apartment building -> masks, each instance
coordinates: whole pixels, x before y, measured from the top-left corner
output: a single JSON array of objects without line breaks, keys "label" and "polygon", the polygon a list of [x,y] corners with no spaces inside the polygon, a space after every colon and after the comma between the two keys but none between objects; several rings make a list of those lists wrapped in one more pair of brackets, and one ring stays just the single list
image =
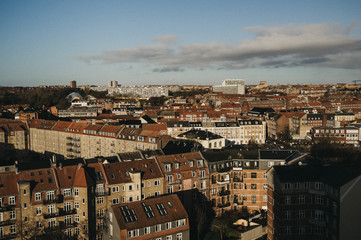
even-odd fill
[{"label": "apartment building", "polygon": [[0,173],[0,234],[1,238],[15,238],[20,239],[35,235],[41,235],[50,232],[58,232],[69,237],[76,236],[86,239],[94,235],[92,226],[94,221],[94,212],[92,201],[91,188],[93,183],[89,178],[82,165],[79,166],[55,167],[40,169]]},{"label": "apartment building", "polygon": [[199,143],[206,149],[220,149],[224,148],[226,144],[225,142],[225,138],[211,132],[200,130],[190,130],[186,132],[181,134],[176,137],[178,139],[189,140],[194,141]]},{"label": "apartment building", "polygon": [[162,195],[164,192],[164,178],[156,160],[154,159],[142,159],[140,160],[127,161],[110,163],[109,162],[100,160],[96,163],[89,163],[87,166],[95,171],[92,176],[95,181],[95,201],[96,205],[95,209],[96,213],[96,219],[97,239],[102,239],[107,235],[106,231],[106,219],[104,218],[107,211],[111,206],[122,203],[129,203],[141,200],[147,198]]},{"label": "apartment building", "polygon": [[177,122],[167,122],[167,131],[170,136],[177,137],[178,135],[193,129],[207,131],[219,135],[229,141],[235,144],[247,144],[251,141],[259,144],[263,144],[266,139],[266,122],[258,120],[239,120],[236,122],[189,122],[185,121]]},{"label": "apartment building", "polygon": [[267,229],[268,239],[272,240],[277,239],[361,239],[361,233],[357,230],[359,225],[358,220],[361,208],[359,203],[361,199],[360,193],[361,189],[360,175],[338,167],[320,162],[308,156],[303,156],[283,166],[275,166],[267,172],[268,186],[268,206]]},{"label": "apartment building", "polygon": [[157,161],[158,161],[164,176],[164,193],[174,193],[182,191],[194,189],[198,189],[208,200],[209,198],[209,176],[208,163],[203,157],[200,152],[193,152],[189,153],[177,154],[161,156],[156,156]]},{"label": "apartment building", "polygon": [[285,159],[293,153],[289,152],[288,154],[283,154],[281,158],[276,156],[272,153],[266,151],[260,155],[260,159],[230,159],[213,162],[209,161],[210,177],[210,199],[212,206],[216,213],[216,215],[220,215],[226,211],[233,210],[246,210],[251,212],[263,209],[267,210],[267,177],[266,173],[269,168],[274,165],[280,165],[285,163]]},{"label": "apartment building", "polygon": [[315,143],[319,142],[323,140],[330,141],[330,143],[343,144],[347,144],[357,146],[359,146],[360,142],[360,133],[361,129],[359,127],[353,126],[347,126],[343,127],[319,127],[313,128],[311,132],[312,138],[312,139]]},{"label": "apartment building", "polygon": [[28,149],[28,133],[26,125],[23,122],[5,119],[4,120],[0,120],[0,143],[4,143],[13,145],[15,149],[18,149],[22,150],[24,149]]},{"label": "apartment building", "polygon": [[161,131],[149,129],[142,129],[128,128],[124,126],[103,125],[99,125],[83,123],[57,121],[37,120],[30,120],[26,123],[29,130],[29,138],[30,145],[29,149],[39,153],[50,152],[62,155],[68,158],[93,158],[99,156],[113,156],[117,153],[126,152],[131,152],[137,150],[153,150],[158,149],[170,139],[166,136],[162,135]]},{"label": "apartment building", "polygon": [[109,222],[107,227],[108,233],[104,239],[125,239],[144,240],[148,239],[165,240],[190,240],[189,227],[190,229],[188,215],[177,195],[173,194],[125,204],[113,205],[107,215]]}]

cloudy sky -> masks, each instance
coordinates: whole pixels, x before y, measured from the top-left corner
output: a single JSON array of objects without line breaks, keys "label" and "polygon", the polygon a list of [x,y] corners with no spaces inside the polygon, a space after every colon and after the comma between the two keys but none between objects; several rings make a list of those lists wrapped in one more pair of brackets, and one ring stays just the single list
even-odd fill
[{"label": "cloudy sky", "polygon": [[342,0],[264,1],[214,1],[210,0],[200,1],[136,1],[81,1],[1,0],[0,5],[0,86],[29,86],[66,84],[75,79],[79,85],[106,85],[108,81],[115,80],[124,85],[167,84],[219,84],[224,78],[241,78],[246,80],[246,84],[256,84],[260,81],[264,80],[271,84],[302,83],[326,83],[349,82],[361,78],[361,1]]}]

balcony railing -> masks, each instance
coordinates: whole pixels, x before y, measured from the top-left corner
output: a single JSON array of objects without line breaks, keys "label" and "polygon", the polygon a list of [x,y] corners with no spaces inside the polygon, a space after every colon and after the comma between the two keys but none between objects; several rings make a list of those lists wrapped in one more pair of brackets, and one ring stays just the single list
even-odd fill
[{"label": "balcony railing", "polygon": [[77,212],[77,210],[75,209],[66,210],[62,209],[59,209],[59,216],[62,216],[76,214]]},{"label": "balcony railing", "polygon": [[0,226],[3,226],[14,225],[16,222],[15,218],[14,220],[9,220],[11,219],[4,221],[0,221]]},{"label": "balcony railing", "polygon": [[220,190],[222,191],[218,192],[218,196],[223,196],[231,194],[230,193],[230,191],[228,190]]},{"label": "balcony railing", "polygon": [[16,207],[16,205],[5,205],[1,207],[0,208],[0,212],[7,212],[15,209]]},{"label": "balcony railing", "polygon": [[230,202],[225,202],[227,203],[221,203],[217,204],[217,207],[220,208],[226,207],[230,206]]},{"label": "balcony railing", "polygon": [[17,236],[17,234],[5,234],[7,235],[3,235],[1,236],[0,234],[0,239],[2,240],[15,239]]},{"label": "balcony railing", "polygon": [[111,192],[110,194],[110,189],[109,189],[105,191],[95,191],[95,196],[97,197],[106,196],[110,196]]},{"label": "balcony railing", "polygon": [[58,195],[58,197],[53,199],[49,199],[43,200],[43,204],[45,205],[57,203],[63,203],[63,199],[62,195]]},{"label": "balcony railing", "polygon": [[217,181],[217,184],[226,184],[230,182],[229,178],[227,179],[221,179]]}]

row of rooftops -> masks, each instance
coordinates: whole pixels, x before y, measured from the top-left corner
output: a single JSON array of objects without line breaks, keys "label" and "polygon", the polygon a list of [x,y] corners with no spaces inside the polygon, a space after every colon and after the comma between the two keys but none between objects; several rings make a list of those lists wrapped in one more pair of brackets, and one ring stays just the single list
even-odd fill
[{"label": "row of rooftops", "polygon": [[30,129],[32,128],[73,133],[98,136],[103,136],[113,138],[132,140],[139,140],[138,137],[142,137],[142,141],[157,142],[155,141],[162,136],[158,130],[151,130],[151,127],[139,128],[129,128],[124,126],[108,125],[107,124],[103,125],[92,124],[61,121],[56,121],[42,120],[28,120],[27,124]]},{"label": "row of rooftops", "polygon": [[166,121],[167,127],[187,127],[191,128],[204,127],[238,127],[244,125],[261,125],[264,123],[263,122],[259,120],[248,119],[246,120],[239,120],[236,122],[200,122],[180,121]]}]

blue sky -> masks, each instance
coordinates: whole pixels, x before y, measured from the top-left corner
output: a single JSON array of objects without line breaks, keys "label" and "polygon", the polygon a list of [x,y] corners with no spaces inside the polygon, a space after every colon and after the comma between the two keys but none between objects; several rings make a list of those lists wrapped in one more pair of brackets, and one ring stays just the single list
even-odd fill
[{"label": "blue sky", "polygon": [[160,1],[80,1],[36,1],[1,0],[0,7],[0,86],[29,86],[67,84],[72,80],[76,80],[79,85],[106,85],[108,81],[115,80],[124,85],[167,84],[219,84],[224,78],[241,78],[246,80],[246,84],[256,84],[263,79],[270,84],[303,83],[327,83],[348,82],[361,78],[361,1],[306,0],[300,1]]}]

